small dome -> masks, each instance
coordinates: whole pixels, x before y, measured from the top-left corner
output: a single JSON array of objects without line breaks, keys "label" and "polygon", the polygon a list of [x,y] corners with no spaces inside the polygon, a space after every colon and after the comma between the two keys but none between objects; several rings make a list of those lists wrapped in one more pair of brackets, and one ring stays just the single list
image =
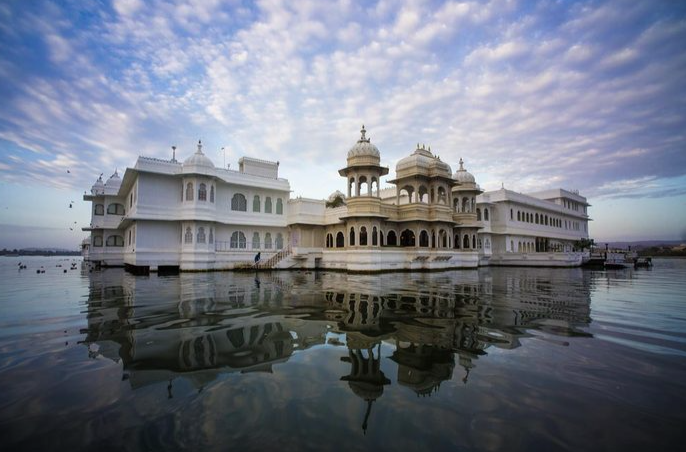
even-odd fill
[{"label": "small dome", "polygon": [[336,198],[340,198],[344,200],[345,200],[346,196],[341,191],[337,190],[331,194],[328,198],[327,200],[330,202],[334,201]]},{"label": "small dome", "polygon": [[91,194],[96,194],[101,193],[104,189],[104,184],[102,178],[102,174],[100,174],[100,175],[96,181],[93,185],[91,189]]},{"label": "small dome", "polygon": [[121,181],[122,182],[117,170],[115,168],[115,171],[106,182],[105,185],[108,188],[117,188],[121,185]]},{"label": "small dome", "polygon": [[468,183],[475,184],[475,179],[473,175],[464,169],[463,165],[463,161],[461,158],[459,162],[460,168],[454,173],[453,178],[457,181],[461,183]]},{"label": "small dome", "polygon": [[214,168],[214,164],[202,151],[202,145],[200,140],[197,146],[197,151],[192,155],[184,161],[183,166],[197,166],[201,167]]},{"label": "small dome", "polygon": [[361,131],[361,137],[353,147],[349,150],[348,154],[348,158],[360,156],[372,156],[380,159],[380,153],[377,147],[370,143],[370,139],[366,137],[366,130],[363,124]]}]

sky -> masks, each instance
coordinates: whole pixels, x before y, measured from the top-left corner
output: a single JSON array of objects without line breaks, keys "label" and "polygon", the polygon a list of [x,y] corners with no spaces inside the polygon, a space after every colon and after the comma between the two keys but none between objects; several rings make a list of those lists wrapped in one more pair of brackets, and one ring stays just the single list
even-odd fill
[{"label": "sky", "polygon": [[460,157],[485,190],[504,188],[524,192],[558,187],[580,191],[590,201],[590,236],[598,240],[686,239],[686,2],[671,0],[565,1],[494,0],[490,1],[288,1],[150,0],[30,2],[14,0],[0,3],[0,248],[55,246],[74,249],[87,234],[79,229],[90,222],[90,205],[81,198],[101,172],[105,177],[133,166],[138,155],[170,159],[173,144],[180,160],[193,153],[198,139],[216,166],[235,166],[242,155],[280,161],[280,176],[289,179],[293,196],[323,199],[346,184],[337,174],[363,123],[393,178],[396,161],[413,152],[418,142],[427,145],[456,171]]}]

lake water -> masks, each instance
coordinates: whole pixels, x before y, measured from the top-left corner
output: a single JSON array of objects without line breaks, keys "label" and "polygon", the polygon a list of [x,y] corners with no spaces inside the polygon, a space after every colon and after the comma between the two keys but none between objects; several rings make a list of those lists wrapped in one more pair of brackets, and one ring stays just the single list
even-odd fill
[{"label": "lake water", "polygon": [[[0,443],[2,450],[376,450],[544,450],[682,450],[686,435],[686,260],[655,259],[653,270],[594,271],[577,269],[491,268],[449,272],[352,275],[331,272],[197,273],[172,276],[132,276],[119,269],[91,271],[72,258],[0,257]],[[21,260],[29,269],[17,269]]]}]

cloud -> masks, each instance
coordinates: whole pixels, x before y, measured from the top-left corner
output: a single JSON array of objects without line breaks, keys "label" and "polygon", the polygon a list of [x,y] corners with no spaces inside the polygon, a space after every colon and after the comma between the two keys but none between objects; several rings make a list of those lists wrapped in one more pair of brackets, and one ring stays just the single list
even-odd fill
[{"label": "cloud", "polygon": [[[513,1],[431,3],[384,1],[365,6],[347,1],[260,2],[245,8],[238,2],[127,1],[114,2],[111,9],[92,7],[80,22],[77,7],[36,4],[26,8],[2,5],[0,16],[20,25],[10,30],[2,27],[0,75],[6,100],[0,115],[0,135],[8,152],[0,154],[0,178],[59,181],[77,188],[87,187],[101,171],[133,164],[138,154],[167,157],[169,146],[178,144],[181,157],[201,135],[209,150],[229,146],[234,157],[244,154],[281,161],[282,176],[299,175],[292,183],[296,193],[321,198],[341,185],[336,173],[363,122],[389,165],[411,152],[416,142],[424,142],[454,167],[461,156],[485,188],[499,188],[500,182],[521,191],[556,185],[582,188],[587,195],[606,196],[614,190],[618,196],[670,196],[671,190],[645,192],[635,181],[659,181],[684,175],[686,167],[683,81],[686,77],[686,20],[683,6],[615,1],[569,5],[547,2],[525,6]],[[64,182],[57,178],[65,161],[81,176]],[[318,169],[315,175],[300,167],[303,161]],[[23,169],[7,155],[21,156]],[[36,59],[29,64],[20,54]],[[31,39],[35,32],[43,46]]]}]

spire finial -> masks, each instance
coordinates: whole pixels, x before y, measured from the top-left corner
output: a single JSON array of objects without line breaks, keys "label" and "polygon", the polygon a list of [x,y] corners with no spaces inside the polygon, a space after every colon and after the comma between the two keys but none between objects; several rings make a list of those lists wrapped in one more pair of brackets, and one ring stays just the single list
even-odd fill
[{"label": "spire finial", "polygon": [[361,136],[360,140],[361,142],[368,141],[366,138],[366,130],[364,124],[363,124],[360,133],[361,131]]},{"label": "spire finial", "polygon": [[460,167],[459,169],[460,171],[464,171],[463,163],[464,163],[462,158],[460,158],[459,163]]},{"label": "spire finial", "polygon": [[173,152],[172,161],[175,162],[176,162],[175,154],[176,148],[175,144],[174,146],[171,147]]},{"label": "spire finial", "polygon": [[197,152],[195,153],[199,154],[202,154],[202,144],[200,139],[198,142],[197,148]]}]

